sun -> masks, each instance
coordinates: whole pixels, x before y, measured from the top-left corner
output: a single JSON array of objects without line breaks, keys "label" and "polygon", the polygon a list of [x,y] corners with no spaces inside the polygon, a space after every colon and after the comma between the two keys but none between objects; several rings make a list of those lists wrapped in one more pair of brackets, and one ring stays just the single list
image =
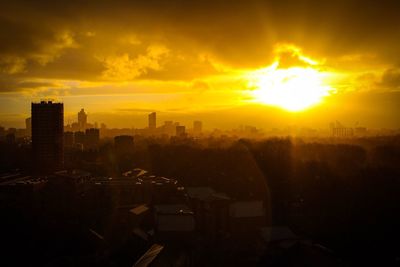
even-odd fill
[{"label": "sun", "polygon": [[324,97],[328,96],[334,89],[324,82],[329,74],[318,70],[315,62],[303,56],[299,59],[308,62],[303,66],[297,66],[286,68],[279,68],[279,61],[277,61],[269,67],[254,71],[250,74],[250,86],[256,89],[251,92],[253,101],[282,108],[286,110],[294,112],[301,111],[321,103]]}]

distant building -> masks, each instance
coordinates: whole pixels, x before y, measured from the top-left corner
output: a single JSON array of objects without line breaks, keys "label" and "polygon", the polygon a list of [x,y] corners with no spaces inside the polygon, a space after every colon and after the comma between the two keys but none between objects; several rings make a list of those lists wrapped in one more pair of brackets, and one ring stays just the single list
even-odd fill
[{"label": "distant building", "polygon": [[79,126],[79,123],[75,122],[74,121],[71,125],[71,129],[73,132],[80,131],[81,130]]},{"label": "distant building", "polygon": [[174,135],[176,130],[175,129],[174,122],[172,121],[165,121],[163,127],[163,133],[170,136]]},{"label": "distant building", "polygon": [[79,144],[83,145],[85,142],[85,133],[81,131],[78,131],[74,133],[74,144]]},{"label": "distant building", "polygon": [[354,132],[352,128],[333,128],[332,131],[332,135],[335,137],[352,137],[354,134]]},{"label": "distant building", "polygon": [[64,147],[73,147],[74,141],[74,133],[69,131],[70,132],[64,132]]},{"label": "distant building", "polygon": [[16,140],[16,136],[15,133],[8,133],[6,136],[6,143],[11,144],[15,144]]},{"label": "distant building", "polygon": [[31,106],[32,130],[32,140],[33,160],[35,161],[35,165],[38,171],[43,172],[47,172],[63,168],[63,127],[64,123],[63,114],[63,103],[54,103],[51,101],[42,101],[39,103],[32,103]]},{"label": "distant building", "polygon": [[244,128],[244,133],[246,134],[250,134],[250,135],[258,133],[257,132],[257,128],[253,126],[247,125],[245,125]]},{"label": "distant building", "polygon": [[17,136],[17,128],[8,128],[7,133],[8,134],[15,134],[13,135]]},{"label": "distant building", "polygon": [[156,129],[156,112],[153,112],[149,114],[148,117],[148,125],[149,129]]},{"label": "distant building", "polygon": [[350,137],[354,136],[354,132],[353,128],[349,128],[342,125],[340,122],[336,121],[336,123],[331,123],[330,128],[331,128],[332,136],[335,137]]},{"label": "distant building", "polygon": [[31,117],[25,119],[26,130],[26,134],[27,136],[31,136],[32,126],[31,128],[32,122]]},{"label": "distant building", "polygon": [[97,149],[99,144],[100,134],[99,129],[91,128],[90,129],[86,129],[85,136],[85,149]]},{"label": "distant building", "polygon": [[122,136],[117,136],[114,138],[114,142],[115,150],[117,154],[122,154],[131,153],[133,150],[134,143],[133,136],[127,135],[120,135]]},{"label": "distant building", "polygon": [[358,136],[363,136],[367,135],[368,132],[366,127],[356,127],[355,130],[355,135]]},{"label": "distant building", "polygon": [[194,121],[193,124],[193,133],[196,135],[201,134],[202,130],[202,122],[200,121]]},{"label": "distant building", "polygon": [[78,114],[78,122],[79,128],[80,130],[84,130],[86,129],[87,121],[87,115],[84,110],[83,107]]},{"label": "distant building", "polygon": [[186,128],[185,126],[177,125],[176,128],[176,136],[179,137],[184,137],[186,134]]}]

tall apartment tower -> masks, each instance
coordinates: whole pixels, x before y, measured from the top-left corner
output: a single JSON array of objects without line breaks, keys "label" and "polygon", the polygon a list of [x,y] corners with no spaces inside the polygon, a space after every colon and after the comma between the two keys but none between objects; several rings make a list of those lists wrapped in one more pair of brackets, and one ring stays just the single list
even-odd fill
[{"label": "tall apartment tower", "polygon": [[200,121],[194,121],[193,124],[193,133],[196,135],[201,134],[202,130],[202,122]]},{"label": "tall apartment tower", "polygon": [[86,129],[87,121],[87,115],[84,110],[83,107],[78,114],[78,120],[79,130],[81,130],[81,131]]},{"label": "tall apartment tower", "polygon": [[36,170],[42,173],[48,173],[63,168],[63,163],[64,152],[63,149],[63,127],[64,123],[63,118],[63,103],[54,103],[51,101],[42,101],[39,103],[32,103],[31,106],[32,140],[33,162]]},{"label": "tall apartment tower", "polygon": [[148,117],[148,123],[149,129],[156,129],[156,112],[153,112],[149,114]]}]

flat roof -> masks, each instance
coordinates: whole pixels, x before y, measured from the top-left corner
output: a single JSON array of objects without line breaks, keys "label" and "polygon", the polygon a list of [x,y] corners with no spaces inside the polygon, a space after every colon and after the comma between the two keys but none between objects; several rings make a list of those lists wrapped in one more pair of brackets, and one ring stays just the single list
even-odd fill
[{"label": "flat roof", "polygon": [[155,208],[158,213],[163,214],[193,214],[192,210],[186,205],[184,204],[161,204],[159,205],[155,205]]},{"label": "flat roof", "polygon": [[139,215],[149,210],[149,207],[147,205],[143,204],[144,205],[140,205],[130,210],[130,212],[136,215]]},{"label": "flat roof", "polygon": [[256,217],[265,216],[265,214],[264,205],[262,200],[249,200],[247,201],[234,201],[236,202],[230,204],[229,210],[230,216],[235,218],[248,217]]}]

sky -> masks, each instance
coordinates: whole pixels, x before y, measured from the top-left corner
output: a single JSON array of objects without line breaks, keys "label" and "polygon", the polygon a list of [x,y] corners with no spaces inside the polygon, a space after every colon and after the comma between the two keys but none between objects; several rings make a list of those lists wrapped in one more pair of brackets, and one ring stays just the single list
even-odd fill
[{"label": "sky", "polygon": [[345,0],[325,1],[282,0],[270,1],[160,1],[101,1],[2,1],[0,3],[0,125],[8,127],[23,127],[25,118],[30,116],[30,102],[51,99],[64,102],[65,123],[76,121],[76,114],[83,107],[88,113],[90,122],[104,122],[110,127],[145,127],[148,112],[157,111],[160,124],[164,120],[178,120],[189,125],[194,120],[202,120],[205,128],[230,128],[245,124],[267,129],[292,125],[311,127],[328,127],[330,122],[338,120],[347,126],[362,125],[371,128],[400,128],[398,116],[400,109],[400,1]]}]

